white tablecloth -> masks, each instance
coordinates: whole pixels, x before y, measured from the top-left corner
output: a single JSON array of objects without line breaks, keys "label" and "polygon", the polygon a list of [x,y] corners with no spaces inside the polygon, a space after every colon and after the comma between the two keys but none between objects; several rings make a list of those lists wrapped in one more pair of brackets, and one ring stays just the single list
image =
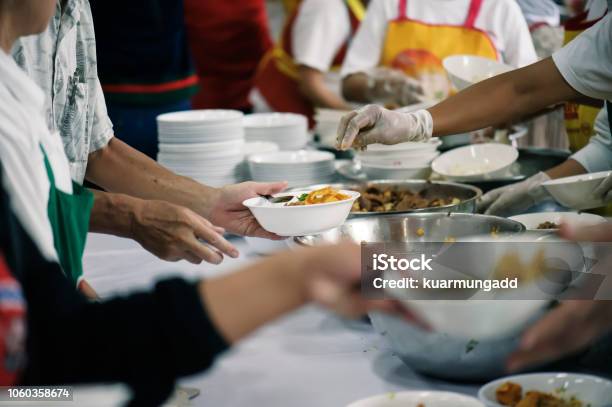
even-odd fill
[{"label": "white tablecloth", "polygon": [[[181,385],[198,388],[202,393],[188,405],[222,407],[283,406],[338,407],[360,398],[382,393],[406,390],[429,389],[452,391],[472,395],[476,394],[478,386],[444,382],[417,375],[394,356],[382,337],[376,334],[370,326],[364,323],[342,320],[315,306],[307,306],[280,320],[261,329],[218,360],[215,366],[207,372],[181,381]],[[248,248],[243,239],[235,238],[233,242],[241,252],[240,259],[226,259],[221,266],[203,265],[195,266],[186,262],[168,263],[157,259],[132,241],[90,233],[84,259],[85,276],[102,297],[151,287],[156,280],[171,275],[181,275],[188,278],[209,277],[227,273],[257,258]],[[107,400],[110,405],[118,398],[109,387]],[[98,390],[95,405],[105,405]]]}]

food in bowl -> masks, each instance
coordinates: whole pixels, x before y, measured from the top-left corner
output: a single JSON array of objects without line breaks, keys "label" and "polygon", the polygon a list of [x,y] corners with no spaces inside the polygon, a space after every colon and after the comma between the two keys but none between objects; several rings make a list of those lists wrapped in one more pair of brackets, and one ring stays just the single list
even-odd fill
[{"label": "food in bowl", "polygon": [[297,200],[293,200],[285,205],[288,206],[295,206],[314,205],[318,204],[336,202],[351,199],[351,196],[343,193],[329,186],[308,193],[304,193],[297,197]]},{"label": "food in bowl", "polygon": [[559,229],[560,227],[560,225],[554,222],[548,221],[547,221],[540,223],[537,227],[537,229],[542,230]]},{"label": "food in bowl", "polygon": [[[523,390],[521,385],[513,382],[505,382],[496,389],[496,399],[502,406],[523,407],[583,407],[584,403],[573,396],[566,397],[562,394],[556,394],[532,390],[528,391],[523,394]],[[562,390],[556,393],[563,393]]]},{"label": "food in bowl", "polygon": [[446,206],[459,204],[461,200],[454,196],[429,198],[425,197],[426,190],[422,190],[416,193],[406,190],[401,190],[392,186],[384,186],[366,186],[360,189],[361,197],[354,202],[352,212],[366,213],[371,212],[399,212],[420,209]]}]

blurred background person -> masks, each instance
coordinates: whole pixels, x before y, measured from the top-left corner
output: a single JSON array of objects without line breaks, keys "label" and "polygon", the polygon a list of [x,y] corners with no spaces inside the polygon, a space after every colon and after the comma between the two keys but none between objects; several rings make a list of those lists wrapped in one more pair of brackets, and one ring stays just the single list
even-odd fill
[{"label": "blurred background person", "polygon": [[[512,0],[372,0],[367,14],[350,47],[342,69],[343,93],[348,100],[365,103],[391,100],[405,105],[406,86],[396,86],[395,71],[400,71],[418,81],[427,100],[441,100],[451,94],[452,87],[442,64],[445,57],[458,54],[469,54],[497,60],[515,67],[520,67],[536,61],[536,55],[526,22],[518,5]],[[394,71],[379,71],[380,66],[394,69]]]},{"label": "blurred background person", "polygon": [[91,0],[91,7],[95,25],[98,60],[98,73],[105,96],[108,112],[116,133],[121,135],[123,141],[150,157],[156,160],[158,145],[156,116],[164,113],[191,109],[191,98],[197,93],[198,81],[187,44],[182,0],[138,0],[125,3],[117,0]]},{"label": "blurred background person", "polygon": [[316,107],[346,110],[351,107],[340,95],[339,69],[343,61],[349,44],[365,14],[368,1],[360,0],[302,0],[299,4],[295,4],[288,8],[289,13],[278,43],[263,57],[255,79],[255,88],[251,97],[257,111],[271,111],[299,113],[308,116],[311,128],[314,124],[313,117]]},{"label": "blurred background person", "polygon": [[248,96],[252,88],[257,67],[264,54],[272,45],[268,24],[265,0],[218,1],[184,0],[185,15],[189,44],[196,66],[199,79],[200,89],[193,99],[193,107],[197,109],[236,109],[247,113],[253,110]]}]

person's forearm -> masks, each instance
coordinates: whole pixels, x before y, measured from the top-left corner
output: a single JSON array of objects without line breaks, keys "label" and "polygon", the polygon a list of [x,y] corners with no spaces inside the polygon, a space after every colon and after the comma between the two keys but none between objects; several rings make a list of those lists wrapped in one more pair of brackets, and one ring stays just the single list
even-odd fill
[{"label": "person's forearm", "polygon": [[212,320],[225,339],[232,343],[236,342],[260,326],[304,304],[306,300],[302,282],[304,269],[303,264],[305,258],[302,254],[288,252],[283,255],[271,257],[229,276],[202,282],[200,288],[205,306]]},{"label": "person's forearm", "polygon": [[349,104],[338,95],[328,88],[325,82],[325,77],[323,73],[317,70],[303,66],[299,66],[299,87],[300,91],[314,106],[340,110],[349,110],[350,108]]},{"label": "person's forearm", "polygon": [[561,164],[546,171],[545,172],[551,179],[555,179],[565,177],[587,173],[587,171],[577,160],[569,159]]},{"label": "person's forearm", "polygon": [[94,197],[94,203],[90,217],[90,232],[110,234],[123,237],[131,237],[131,226],[133,219],[135,208],[139,200],[124,194],[107,193],[102,191],[92,190]]},{"label": "person's forearm", "polygon": [[203,216],[207,217],[211,202],[215,200],[218,194],[218,190],[201,184],[192,179],[174,174],[148,157],[114,137],[106,147],[90,154],[87,169],[86,179],[111,192],[124,194],[143,199],[149,199],[162,200],[189,208]]},{"label": "person's forearm", "polygon": [[574,99],[581,96],[577,91],[567,84],[551,59],[549,58],[532,65],[495,77],[472,86],[429,109],[433,119],[433,136],[442,136],[468,132],[491,126],[507,123],[557,103]]},{"label": "person's forearm", "polygon": [[369,103],[370,101],[367,96],[368,82],[368,76],[364,73],[355,73],[357,74],[352,74],[342,80],[342,91],[343,97],[347,100],[360,103]]}]

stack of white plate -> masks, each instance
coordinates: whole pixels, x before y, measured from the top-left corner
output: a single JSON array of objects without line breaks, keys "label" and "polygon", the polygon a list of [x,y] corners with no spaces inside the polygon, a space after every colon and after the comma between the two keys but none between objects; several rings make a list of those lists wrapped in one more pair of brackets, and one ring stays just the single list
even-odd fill
[{"label": "stack of white plate", "polygon": [[342,117],[351,111],[335,110],[331,109],[317,108],[315,116],[315,132],[319,137],[320,143],[325,146],[330,147],[335,146],[337,135],[337,131]]},{"label": "stack of white plate", "polygon": [[244,160],[244,130],[242,126],[243,115],[240,111],[224,110],[196,110],[164,114],[158,117],[159,149],[158,162],[169,169],[178,174],[190,177],[205,184],[213,186],[221,186],[242,181],[241,166]]},{"label": "stack of white plate", "polygon": [[247,180],[251,179],[248,163],[248,159],[251,155],[258,154],[274,152],[280,151],[277,144],[270,142],[248,142],[244,144],[244,160],[239,166],[237,170],[242,180]]},{"label": "stack of white plate", "polygon": [[333,182],[334,173],[334,155],[327,152],[302,150],[300,151],[284,151],[251,155],[248,160],[250,172],[254,181],[265,182],[288,181],[290,187],[306,186],[308,185]]},{"label": "stack of white plate", "polygon": [[249,142],[263,141],[276,143],[281,150],[291,151],[292,150],[298,150],[306,146],[310,138],[308,132],[308,122],[306,117],[302,115],[289,113],[263,113],[247,115],[244,119],[244,128],[246,140]]},{"label": "stack of white plate", "polygon": [[390,146],[379,144],[370,145],[365,152],[358,153],[356,158],[360,163],[363,170],[370,179],[427,179],[431,173],[431,162],[440,154],[437,148],[440,144],[439,139],[435,138],[428,142],[422,143],[409,142]]}]

